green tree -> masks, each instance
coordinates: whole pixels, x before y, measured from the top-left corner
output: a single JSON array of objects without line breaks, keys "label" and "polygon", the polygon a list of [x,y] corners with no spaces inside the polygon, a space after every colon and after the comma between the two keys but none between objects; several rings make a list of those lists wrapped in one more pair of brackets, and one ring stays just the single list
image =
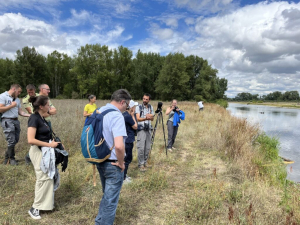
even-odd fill
[{"label": "green tree", "polygon": [[111,95],[114,82],[114,76],[112,64],[112,53],[107,46],[101,46],[100,44],[90,45],[87,44],[86,46],[82,46],[78,51],[78,55],[75,60],[74,74],[76,74],[78,85],[78,89],[81,97],[86,97],[86,94],[94,94],[101,98],[105,98]]},{"label": "green tree", "polygon": [[47,59],[47,65],[49,76],[50,81],[49,86],[50,84],[52,88],[51,93],[52,91],[52,96],[55,97],[58,95],[63,93],[64,85],[69,83],[70,81],[71,83],[70,75],[70,71],[72,64],[72,60],[68,55],[55,51],[50,54],[48,54]]},{"label": "green tree", "polygon": [[169,53],[166,57],[161,71],[156,82],[155,83],[156,91],[161,99],[164,100],[179,99],[177,100],[187,99],[190,93],[189,83],[189,77],[186,71],[186,61],[184,55],[181,53],[177,53],[173,54]]},{"label": "green tree", "polygon": [[19,81],[14,79],[15,75],[15,66],[13,61],[7,58],[5,59],[0,59],[0,81],[1,79],[0,88],[0,93],[2,93],[8,90],[9,90],[11,84],[14,83],[19,83],[17,82]]},{"label": "green tree", "polygon": [[49,78],[47,75],[47,73],[46,58],[42,55],[37,52],[34,47],[30,48],[29,47],[25,47],[21,50],[23,51],[17,50],[17,54],[15,62],[15,68],[16,70],[14,76],[14,80],[18,82],[22,87],[26,87],[27,84],[34,84],[49,83]]},{"label": "green tree", "polygon": [[144,93],[148,93],[151,94],[152,98],[156,100],[156,94],[154,86],[154,84],[157,79],[162,67],[165,57],[161,56],[157,53],[147,52],[149,53],[142,53],[139,49],[134,60],[133,58],[133,72],[131,85],[130,92],[131,93],[133,98],[138,99],[140,99]]},{"label": "green tree", "polygon": [[114,89],[126,88],[129,92],[130,90],[131,84],[131,76],[133,68],[132,61],[132,55],[133,57],[132,51],[125,47],[121,46],[117,47],[119,48],[113,51],[113,61],[114,81]]}]

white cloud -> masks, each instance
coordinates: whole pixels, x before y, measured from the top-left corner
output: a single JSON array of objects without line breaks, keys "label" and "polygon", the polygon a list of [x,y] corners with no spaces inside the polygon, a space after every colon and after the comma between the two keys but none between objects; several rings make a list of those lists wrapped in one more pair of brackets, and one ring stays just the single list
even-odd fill
[{"label": "white cloud", "polygon": [[193,25],[195,23],[195,19],[193,18],[189,17],[185,19],[185,23],[188,25]]},{"label": "white cloud", "polygon": [[166,25],[171,27],[176,28],[178,27],[178,22],[176,18],[167,18],[165,21]]},{"label": "white cloud", "polygon": [[116,12],[119,14],[121,14],[125,12],[130,11],[131,7],[130,4],[117,3],[115,9],[116,7]]},{"label": "white cloud", "polygon": [[198,12],[200,12],[204,14],[208,14],[211,12],[215,13],[221,11],[227,10],[233,7],[233,3],[232,5],[233,0],[175,0],[175,2],[176,6],[182,8],[186,8],[191,11]]},{"label": "white cloud", "polygon": [[[21,49],[26,46],[30,47],[34,46],[39,53],[46,55],[54,51],[55,50],[66,53],[71,56],[74,55],[79,47],[88,44],[93,44],[98,43],[105,44],[111,47],[119,45],[116,43],[131,39],[132,38],[129,34],[126,38],[123,35],[124,28],[120,25],[100,32],[94,30],[87,32],[73,32],[65,33],[58,30],[53,26],[42,21],[29,19],[19,14],[8,13],[0,16],[0,57],[3,58],[7,57],[10,58],[14,58],[16,51]],[[79,17],[86,18],[84,14],[75,14]]]}]

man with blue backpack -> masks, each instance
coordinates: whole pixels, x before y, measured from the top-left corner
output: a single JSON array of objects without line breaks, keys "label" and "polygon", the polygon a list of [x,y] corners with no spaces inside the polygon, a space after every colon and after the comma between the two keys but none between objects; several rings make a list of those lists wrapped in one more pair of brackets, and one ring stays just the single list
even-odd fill
[{"label": "man with blue backpack", "polygon": [[[129,101],[131,100],[131,96],[127,90],[120,89],[112,93],[111,102],[100,108],[98,112],[94,112],[87,122],[87,126],[85,126],[84,131],[90,129],[96,128],[95,120],[97,122],[97,116],[102,116],[99,121],[103,121],[102,130],[103,137],[99,140],[94,140],[100,143],[95,143],[95,147],[102,145],[110,150],[110,154],[102,160],[100,159],[93,160],[91,156],[92,154],[90,147],[88,147],[88,153],[91,157],[89,159],[85,156],[89,162],[95,163],[99,172],[101,181],[103,194],[98,213],[95,220],[95,225],[113,225],[114,220],[119,199],[120,191],[123,183],[125,164],[124,165],[125,149],[124,140],[127,136],[124,118],[122,114],[129,105]],[[83,135],[81,140],[82,148],[85,148],[84,144]],[[97,130],[94,130],[94,136],[97,136]],[[93,125],[93,127],[88,127],[89,125]]]}]

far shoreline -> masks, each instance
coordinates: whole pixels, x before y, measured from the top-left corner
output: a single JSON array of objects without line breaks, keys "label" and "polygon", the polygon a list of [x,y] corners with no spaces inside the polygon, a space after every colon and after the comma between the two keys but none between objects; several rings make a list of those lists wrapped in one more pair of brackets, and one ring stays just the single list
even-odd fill
[{"label": "far shoreline", "polygon": [[300,110],[300,102],[249,102],[243,101],[239,102],[235,101],[229,101],[228,103],[242,104],[253,105],[263,105],[276,107],[287,108],[299,108]]}]

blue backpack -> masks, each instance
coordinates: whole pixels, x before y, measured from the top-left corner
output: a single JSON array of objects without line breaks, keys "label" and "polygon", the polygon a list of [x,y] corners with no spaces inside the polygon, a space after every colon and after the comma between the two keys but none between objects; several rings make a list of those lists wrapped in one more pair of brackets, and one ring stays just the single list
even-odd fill
[{"label": "blue backpack", "polygon": [[108,109],[101,113],[97,113],[96,109],[93,114],[89,117],[84,126],[83,129],[81,136],[81,143],[82,153],[86,160],[91,163],[94,164],[100,163],[104,161],[109,158],[111,154],[111,150],[112,150],[114,146],[110,148],[105,140],[103,136],[103,120],[105,115],[110,112],[115,111],[117,111],[114,109]]}]

